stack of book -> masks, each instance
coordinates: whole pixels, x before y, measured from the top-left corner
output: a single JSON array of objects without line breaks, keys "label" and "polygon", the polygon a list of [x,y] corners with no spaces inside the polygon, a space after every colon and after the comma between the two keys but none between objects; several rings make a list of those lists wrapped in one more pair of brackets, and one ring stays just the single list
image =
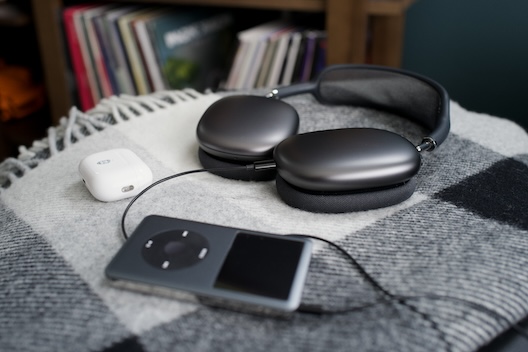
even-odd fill
[{"label": "stack of book", "polygon": [[323,30],[309,29],[293,25],[287,21],[278,20],[264,23],[237,33],[238,45],[228,77],[222,88],[229,90],[263,88],[271,88],[310,80],[323,69],[326,63],[326,34]]},{"label": "stack of book", "polygon": [[66,43],[69,50],[73,80],[81,109],[88,110],[103,98],[122,94],[137,95],[172,89],[193,88],[197,90],[216,89],[234,90],[275,87],[310,80],[325,66],[326,46],[326,36],[324,31],[297,26],[286,20],[267,21],[251,28],[236,29],[233,12],[196,7],[154,6],[114,4],[79,4],[67,7],[62,11]]},{"label": "stack of book", "polygon": [[198,90],[213,89],[226,79],[230,61],[229,57],[236,42],[236,34],[233,28],[233,16],[228,12],[209,11],[203,8],[184,8],[157,6],[145,6],[106,4],[81,4],[64,8],[63,19],[66,41],[69,51],[73,75],[81,109],[86,110],[92,108],[101,98],[122,94],[146,94],[156,91],[169,89],[194,88]]}]

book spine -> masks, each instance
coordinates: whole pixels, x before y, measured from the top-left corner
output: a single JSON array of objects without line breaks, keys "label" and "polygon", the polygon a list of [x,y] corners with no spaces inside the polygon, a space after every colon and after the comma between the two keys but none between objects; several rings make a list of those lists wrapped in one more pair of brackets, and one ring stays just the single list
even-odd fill
[{"label": "book spine", "polygon": [[139,50],[141,53],[148,75],[149,80],[154,91],[158,91],[166,89],[166,88],[157,59],[155,55],[155,50],[150,37],[145,21],[141,20],[135,22],[134,25],[135,34],[137,38]]},{"label": "book spine", "polygon": [[[110,46],[116,61],[115,75],[119,89],[119,93],[123,93],[132,95],[136,95],[137,93],[133,80],[132,75],[123,41],[119,32],[118,19],[120,17],[105,17],[105,24],[109,38]],[[132,11],[136,8],[131,8],[130,11]],[[122,13],[125,14],[126,10]]]},{"label": "book spine", "polygon": [[300,43],[301,45],[302,34],[299,32],[295,32],[292,36],[291,42],[289,47],[286,61],[284,71],[281,78],[281,85],[288,85],[292,83],[293,74],[295,66],[296,59],[299,51]]},{"label": "book spine", "polygon": [[277,46],[276,50],[271,67],[271,69],[267,81],[267,87],[270,88],[277,86],[279,82],[280,76],[284,63],[288,45],[291,37],[291,28],[281,34],[277,39]]},{"label": "book spine", "polygon": [[81,55],[86,69],[86,74],[89,85],[92,98],[93,102],[98,102],[102,97],[95,76],[94,69],[94,64],[89,47],[83,22],[82,17],[81,11],[77,11],[79,12],[74,13],[73,17],[75,29],[80,46],[81,51]]},{"label": "book spine", "polygon": [[316,35],[313,31],[309,31],[306,36],[306,49],[304,53],[304,57],[302,62],[302,66],[300,80],[302,82],[306,82],[310,80],[314,58],[316,46]]},{"label": "book spine", "polygon": [[120,18],[118,21],[120,33],[124,44],[125,50],[130,66],[134,83],[138,94],[147,94],[151,92],[150,86],[147,78],[145,72],[138,48],[135,36],[129,18]]},{"label": "book spine", "polygon": [[321,30],[299,27],[286,21],[280,20],[266,23],[240,31],[237,35],[238,41],[237,51],[230,68],[228,78],[224,88],[232,90],[258,88],[271,88],[281,85],[287,85],[300,82],[305,82],[313,78],[326,64],[325,58],[326,54],[326,41],[325,31]]},{"label": "book spine", "polygon": [[116,61],[111,48],[109,40],[104,21],[102,16],[97,16],[99,17],[94,18],[94,28],[97,40],[99,44],[100,50],[104,65],[104,72],[108,78],[108,82],[110,86],[111,94],[119,94],[120,91],[115,74],[116,65]]},{"label": "book spine", "polygon": [[97,38],[94,27],[93,16],[84,16],[84,21],[88,44],[91,50],[92,55],[95,66],[96,75],[96,79],[100,88],[101,93],[102,97],[108,97],[113,94],[111,86],[109,80],[106,65],[102,56],[100,44]]},{"label": "book spine", "polygon": [[92,95],[82,54],[80,44],[75,27],[73,16],[75,12],[79,10],[79,7],[68,7],[63,11],[63,15],[65,34],[69,50],[75,82],[81,110],[85,111],[95,106],[95,102]]}]

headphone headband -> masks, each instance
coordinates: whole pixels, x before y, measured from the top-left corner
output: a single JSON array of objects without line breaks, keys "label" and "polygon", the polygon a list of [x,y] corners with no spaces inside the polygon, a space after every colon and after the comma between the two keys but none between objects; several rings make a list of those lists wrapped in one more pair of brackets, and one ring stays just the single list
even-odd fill
[{"label": "headphone headband", "polygon": [[421,125],[430,132],[416,147],[420,151],[432,151],[446,139],[450,129],[449,102],[449,95],[442,85],[431,79],[416,73],[390,67],[371,65],[346,65],[329,66],[321,72],[315,81],[296,84],[275,89],[270,92],[266,97],[280,99],[295,95],[311,93],[321,104],[352,105],[380,109],[400,114]]}]

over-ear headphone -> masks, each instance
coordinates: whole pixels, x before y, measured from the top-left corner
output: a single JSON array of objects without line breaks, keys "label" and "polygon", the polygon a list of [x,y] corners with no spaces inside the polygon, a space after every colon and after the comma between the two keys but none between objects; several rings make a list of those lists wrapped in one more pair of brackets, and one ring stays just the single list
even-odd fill
[{"label": "over-ear headphone", "polygon": [[[397,204],[409,198],[416,188],[416,177],[421,165],[421,152],[435,150],[446,138],[450,129],[449,106],[449,95],[442,86],[430,78],[405,70],[373,65],[333,65],[323,70],[315,81],[278,88],[265,96],[249,95],[235,95],[222,98],[211,105],[204,113],[199,122],[197,129],[200,161],[205,168],[227,167],[261,163],[273,166],[262,171],[217,172],[224,177],[245,180],[270,180],[275,178],[278,195],[291,206],[313,212],[336,213],[373,209]],[[322,104],[340,105],[344,104],[379,109],[396,113],[424,127],[429,133],[417,146],[400,135],[390,131],[371,128],[347,128],[318,131],[298,134],[299,118],[297,111],[289,104],[279,99],[289,96],[310,93]]]}]

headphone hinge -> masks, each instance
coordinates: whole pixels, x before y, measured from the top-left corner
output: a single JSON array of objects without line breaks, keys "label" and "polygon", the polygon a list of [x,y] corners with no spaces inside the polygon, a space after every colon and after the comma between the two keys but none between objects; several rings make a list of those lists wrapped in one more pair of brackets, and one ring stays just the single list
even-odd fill
[{"label": "headphone hinge", "polygon": [[265,97],[268,98],[273,98],[277,99],[279,98],[278,93],[279,93],[277,89],[273,89],[271,92],[267,93]]},{"label": "headphone hinge", "polygon": [[434,151],[432,150],[436,149],[437,145],[436,141],[431,137],[424,137],[420,145],[416,146],[416,150],[417,148],[418,152],[427,151]]}]

